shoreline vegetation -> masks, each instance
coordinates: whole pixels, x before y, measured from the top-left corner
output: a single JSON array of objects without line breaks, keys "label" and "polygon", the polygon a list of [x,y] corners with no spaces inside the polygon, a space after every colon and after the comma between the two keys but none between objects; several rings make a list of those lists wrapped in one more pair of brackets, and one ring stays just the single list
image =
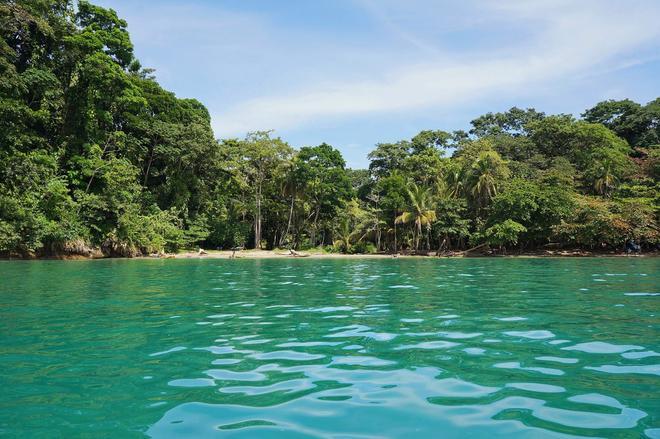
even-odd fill
[{"label": "shoreline vegetation", "polygon": [[[379,259],[408,258],[458,258],[491,257],[529,258],[552,257],[636,257],[658,257],[658,252],[631,255],[626,253],[604,252],[599,253],[576,250],[553,251],[549,250],[517,254],[494,254],[472,253],[438,254],[431,252],[427,254],[408,254],[362,253],[354,254],[321,252],[317,251],[311,252],[303,252],[304,257],[308,257],[312,259],[339,259],[344,258],[353,259],[368,258]],[[205,255],[200,255],[195,252],[183,252],[172,256],[181,259],[199,258],[204,259],[252,259],[297,258],[284,250],[251,250],[235,253],[227,251],[210,251]]]},{"label": "shoreline vegetation", "polygon": [[[461,256],[469,249],[492,249],[492,255],[609,255],[628,250],[645,254],[657,251],[660,245],[660,97],[643,104],[628,99],[601,101],[577,117],[569,114],[547,114],[532,108],[513,108],[476,117],[465,130],[426,129],[407,139],[374,145],[367,169],[349,169],[339,149],[327,144],[294,147],[268,130],[249,133],[243,138],[215,139],[208,110],[197,100],[180,98],[160,86],[152,69],[143,67],[135,56],[126,22],[113,11],[82,0],[20,0],[0,3],[0,258],[142,257],[154,254],[175,255],[186,248],[225,249],[202,257],[223,257],[234,248],[257,249],[238,252],[238,257],[279,257],[277,248],[288,248],[317,257],[334,257],[338,254],[392,255],[433,254]],[[181,252],[177,257],[200,257]],[[330,252],[317,254],[320,247]]]},{"label": "shoreline vegetation", "polygon": [[[250,249],[241,251],[223,250],[205,250],[202,254],[197,250],[183,250],[177,253],[167,253],[138,256],[130,259],[139,260],[168,259],[243,259],[247,260],[264,259],[397,259],[439,259],[462,258],[556,258],[597,257],[606,258],[633,257],[652,258],[660,256],[658,251],[630,254],[625,252],[607,251],[588,251],[577,249],[549,250],[541,250],[517,253],[478,252],[422,253],[399,253],[395,254],[387,253],[336,253],[315,249],[309,251],[299,252],[296,256],[285,249],[264,250]],[[0,260],[90,260],[113,259],[128,259],[124,257],[105,257],[99,249],[92,255],[66,254],[24,258],[0,257]]]}]

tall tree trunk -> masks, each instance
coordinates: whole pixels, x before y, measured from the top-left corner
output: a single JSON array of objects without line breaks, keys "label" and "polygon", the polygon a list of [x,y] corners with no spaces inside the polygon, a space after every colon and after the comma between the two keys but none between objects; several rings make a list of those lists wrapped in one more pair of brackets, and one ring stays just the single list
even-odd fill
[{"label": "tall tree trunk", "polygon": [[438,249],[436,253],[437,256],[440,256],[441,254],[448,245],[448,238],[446,234],[445,237],[440,240],[439,241],[439,245]]},{"label": "tall tree trunk", "polygon": [[281,236],[279,244],[280,248],[283,244],[284,239],[287,237],[289,232],[292,220],[294,205],[295,199],[295,195],[292,194],[291,199],[290,208],[287,225],[285,233]]},{"label": "tall tree trunk", "polygon": [[316,234],[317,224],[319,213],[320,208],[317,207],[316,211],[315,211],[313,224],[311,236],[311,245],[312,247],[316,247]]},{"label": "tall tree trunk", "polygon": [[155,148],[153,145],[151,148],[150,155],[144,178],[143,186],[146,187],[149,175],[151,165],[152,165],[153,160],[154,156]]},{"label": "tall tree trunk", "polygon": [[[87,194],[95,177],[95,174],[104,166],[102,165],[93,170],[92,175],[91,175],[87,185],[85,191]],[[101,160],[103,160],[103,158],[106,152],[109,145],[109,144],[107,141],[102,152],[101,156]]]},{"label": "tall tree trunk", "polygon": [[395,209],[394,214],[394,254],[398,253],[397,252],[397,225],[396,221],[397,213]]},{"label": "tall tree trunk", "polygon": [[256,197],[256,204],[255,225],[255,249],[261,249],[261,182],[259,182],[257,186]]}]

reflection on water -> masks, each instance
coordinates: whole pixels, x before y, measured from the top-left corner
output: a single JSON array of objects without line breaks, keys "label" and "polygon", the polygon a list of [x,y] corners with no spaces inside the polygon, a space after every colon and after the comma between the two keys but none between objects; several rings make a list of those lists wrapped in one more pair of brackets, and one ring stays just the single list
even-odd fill
[{"label": "reflection on water", "polygon": [[660,356],[658,264],[654,259],[607,259],[319,260],[210,260],[42,262],[0,262],[0,362],[3,390],[0,394],[0,436],[57,436],[248,437],[361,437],[486,437],[660,437]]}]

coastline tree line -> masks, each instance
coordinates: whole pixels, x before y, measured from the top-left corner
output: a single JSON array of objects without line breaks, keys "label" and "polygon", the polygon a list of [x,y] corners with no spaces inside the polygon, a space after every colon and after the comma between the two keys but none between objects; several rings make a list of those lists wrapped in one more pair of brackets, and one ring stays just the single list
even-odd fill
[{"label": "coastline tree line", "polygon": [[577,118],[569,115],[547,115],[533,109],[514,108],[502,113],[489,113],[473,120],[469,131],[424,130],[409,140],[377,144],[369,156],[369,169],[348,170],[339,150],[326,144],[295,149],[269,131],[249,133],[244,139],[214,139],[207,109],[195,99],[181,99],[160,87],[150,69],[142,67],[135,57],[126,24],[114,11],[80,1],[75,9],[70,0],[11,0],[0,3],[0,255],[90,254],[95,248],[110,256],[129,256],[194,247],[325,248],[340,252],[449,251],[486,243],[503,250],[531,250],[551,246],[592,249],[621,249],[630,238],[647,248],[656,248],[660,242],[658,214],[660,163],[660,97],[644,105],[628,100],[600,102]]}]

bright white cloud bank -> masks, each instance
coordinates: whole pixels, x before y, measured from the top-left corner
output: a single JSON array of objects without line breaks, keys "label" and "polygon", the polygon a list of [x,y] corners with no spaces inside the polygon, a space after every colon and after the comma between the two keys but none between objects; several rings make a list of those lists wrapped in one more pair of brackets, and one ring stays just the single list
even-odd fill
[{"label": "bright white cloud bank", "polygon": [[[403,2],[388,6],[387,2],[369,3],[364,12],[374,14],[374,20],[385,20],[389,29],[403,39],[425,48],[419,62],[401,67],[393,58],[391,71],[375,71],[372,80],[325,80],[285,94],[273,93],[238,103],[213,117],[217,136],[232,136],[258,129],[294,129],[324,118],[345,118],[384,112],[397,112],[428,107],[434,108],[459,106],[480,98],[507,95],[528,95],[552,82],[569,80],[574,77],[593,75],[637,62],[636,57],[659,45],[660,27],[660,2],[535,0],[531,1],[480,2],[470,5],[476,16],[465,20],[466,32],[479,32],[480,25],[492,29],[493,22],[506,34],[508,25],[516,28],[521,37],[513,44],[487,51],[471,48],[466,51],[451,50],[451,42],[436,35],[429,41],[415,35],[414,31],[400,27],[396,18],[402,7],[417,8],[418,4]],[[373,7],[380,8],[375,15]]]}]

